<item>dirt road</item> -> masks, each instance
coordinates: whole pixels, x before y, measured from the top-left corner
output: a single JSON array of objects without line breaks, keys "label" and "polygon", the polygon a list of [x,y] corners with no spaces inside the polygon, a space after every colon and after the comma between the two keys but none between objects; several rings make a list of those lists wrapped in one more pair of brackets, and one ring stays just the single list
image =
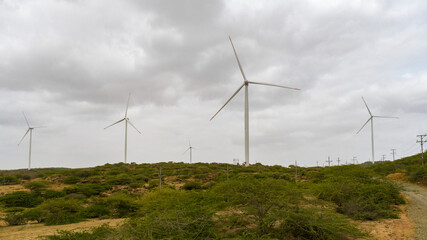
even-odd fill
[{"label": "dirt road", "polygon": [[408,216],[414,223],[416,239],[419,240],[427,240],[427,189],[413,184],[403,183],[399,184],[404,188],[403,193],[409,197],[409,203],[407,208]]}]

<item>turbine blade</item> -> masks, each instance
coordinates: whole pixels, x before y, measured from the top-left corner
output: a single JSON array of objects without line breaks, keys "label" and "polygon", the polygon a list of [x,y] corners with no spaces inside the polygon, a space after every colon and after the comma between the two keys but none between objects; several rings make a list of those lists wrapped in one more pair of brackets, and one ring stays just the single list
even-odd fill
[{"label": "turbine blade", "polygon": [[295,90],[301,90],[301,89],[289,87],[284,86],[280,85],[273,84],[267,83],[263,83],[257,82],[249,81],[247,82],[251,84],[255,84],[269,86],[284,88]]},{"label": "turbine blade", "polygon": [[139,132],[140,135],[142,133],[134,126],[130,120],[127,120],[130,125],[137,131]]},{"label": "turbine blade", "polygon": [[210,120],[210,121],[224,108],[232,99],[243,87],[245,84],[242,84],[240,88],[239,86],[239,88],[227,101],[215,114]]},{"label": "turbine blade", "polygon": [[126,119],[127,115],[128,109],[130,99],[131,93],[129,93],[127,104],[126,108],[125,117]]},{"label": "turbine blade", "polygon": [[25,119],[28,127],[30,127],[29,123],[26,116],[24,112],[22,112]]},{"label": "turbine blade", "polygon": [[20,144],[23,140],[30,130],[30,128],[29,128],[24,135],[18,144],[19,147]]},{"label": "turbine blade", "polygon": [[191,143],[189,138],[189,145],[191,148]]},{"label": "turbine blade", "polygon": [[104,128],[104,130],[112,126],[125,120],[125,118],[122,119]]},{"label": "turbine blade", "polygon": [[245,82],[248,80],[246,78],[243,70],[238,57],[234,46],[230,36],[229,35],[229,39],[233,49],[236,59],[242,75]]},{"label": "turbine blade", "polygon": [[373,116],[366,102],[363,97],[362,95],[362,99],[371,117]]},{"label": "turbine blade", "polygon": [[181,155],[183,155],[191,148],[189,148]]},{"label": "turbine blade", "polygon": [[366,122],[359,130],[356,134],[358,134],[366,125],[372,118],[371,116]]},{"label": "turbine blade", "polygon": [[399,117],[389,116],[374,116],[372,117],[381,118],[388,118],[399,119]]}]

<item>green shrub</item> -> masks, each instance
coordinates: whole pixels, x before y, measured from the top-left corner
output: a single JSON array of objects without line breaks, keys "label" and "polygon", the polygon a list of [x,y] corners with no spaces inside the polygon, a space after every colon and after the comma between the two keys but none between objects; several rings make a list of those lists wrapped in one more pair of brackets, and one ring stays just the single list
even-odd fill
[{"label": "green shrub", "polygon": [[57,199],[53,199],[47,200],[37,208],[44,212],[42,221],[43,220],[46,225],[53,225],[66,224],[73,223],[81,221],[81,219],[78,213],[82,206],[81,202],[77,200],[71,199],[64,199],[61,198]]},{"label": "green shrub", "polygon": [[94,195],[98,195],[102,192],[107,191],[105,190],[111,189],[111,186],[107,185],[95,184],[78,184],[65,188],[64,189],[64,190],[66,194],[77,193],[83,194],[87,197],[93,196]]},{"label": "green shrub", "polygon": [[127,185],[134,181],[133,180],[129,175],[125,174],[120,174],[116,176],[107,180],[107,183],[111,185]]},{"label": "green shrub", "polygon": [[368,170],[360,167],[352,166],[344,166],[339,168],[331,168],[314,177],[318,183],[313,189],[315,194],[321,199],[334,202],[338,206],[337,211],[346,215],[354,219],[367,220],[374,220],[384,218],[393,218],[397,217],[397,210],[391,207],[405,202],[400,194],[398,189],[391,183],[374,178],[374,175]]},{"label": "green shrub", "polygon": [[43,217],[44,211],[38,208],[33,208],[35,209],[29,209],[24,212],[23,215],[28,221],[37,221],[39,223],[43,221]]},{"label": "green shrub", "polygon": [[50,240],[95,240],[116,239],[121,239],[118,237],[114,237],[116,236],[118,231],[112,227],[111,227],[106,224],[103,225],[99,227],[93,228],[89,231],[88,230],[80,231],[72,232],[74,231],[58,231],[58,234],[43,237],[43,239]]},{"label": "green shrub", "polygon": [[85,218],[99,218],[107,216],[109,216],[111,212],[110,211],[109,207],[108,207],[105,205],[95,204],[97,205],[92,205],[85,208],[81,211],[80,215]]},{"label": "green shrub", "polygon": [[12,213],[7,213],[4,219],[7,223],[7,224],[11,226],[16,225],[21,225],[26,224],[27,221],[26,220],[23,213],[21,212],[10,212]]},{"label": "green shrub", "polygon": [[116,194],[118,195],[113,195],[105,199],[104,200],[104,204],[108,206],[111,211],[111,215],[114,217],[118,217],[118,218],[131,216],[134,213],[138,210],[139,206],[131,196],[124,194]]},{"label": "green shrub", "polygon": [[48,199],[64,197],[66,195],[65,192],[61,191],[51,190],[46,190],[42,196],[43,198]]},{"label": "green shrub", "polygon": [[45,181],[32,181],[25,184],[24,183],[24,187],[28,189],[33,193],[37,195],[42,195],[40,194],[48,188],[48,183]]},{"label": "green shrub", "polygon": [[323,240],[344,239],[353,239],[353,237],[363,237],[367,235],[363,233],[360,230],[353,226],[341,216],[332,213],[326,210],[321,211],[318,209],[291,209],[287,210],[279,221],[280,223],[278,227],[272,229],[269,236],[281,239],[325,239]]},{"label": "green shrub", "polygon": [[191,182],[186,182],[181,188],[185,190],[197,190],[202,189],[202,184],[200,182],[190,181]]},{"label": "green shrub", "polygon": [[3,211],[6,212],[21,212],[25,210],[27,208],[21,207],[9,207],[11,208],[7,208]]},{"label": "green shrub", "polygon": [[0,180],[1,184],[4,185],[8,185],[19,184],[20,182],[21,181],[17,178],[13,176],[3,176]]},{"label": "green shrub", "polygon": [[42,198],[31,193],[23,191],[17,191],[0,197],[0,202],[1,202],[7,207],[24,207],[29,208],[34,207],[38,205],[42,202]]},{"label": "green shrub", "polygon": [[63,183],[68,184],[75,184],[80,182],[82,180],[78,177],[73,175],[72,176],[66,177],[63,181]]},{"label": "green shrub", "polygon": [[151,189],[158,187],[159,187],[159,179],[152,179],[148,181],[148,187],[146,188]]}]

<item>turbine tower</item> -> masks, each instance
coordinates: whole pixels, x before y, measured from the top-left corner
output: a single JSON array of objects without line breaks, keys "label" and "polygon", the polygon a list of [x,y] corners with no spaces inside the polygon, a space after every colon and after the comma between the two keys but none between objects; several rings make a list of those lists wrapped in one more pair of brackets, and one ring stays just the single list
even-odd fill
[{"label": "turbine tower", "polygon": [[231,39],[231,37],[229,37],[230,42],[232,47],[241,73],[243,77],[244,82],[243,83],[237,90],[227,101],[215,114],[210,120],[211,120],[226,106],[243,87],[245,87],[245,103],[244,110],[245,114],[244,114],[245,136],[245,165],[248,166],[249,164],[249,111],[248,90],[249,84],[255,84],[269,86],[284,88],[295,90],[299,90],[301,89],[272,84],[268,83],[264,83],[249,81],[247,80],[241,65],[235,49],[233,43]]},{"label": "turbine tower", "polygon": [[22,112],[27,124],[28,128],[28,129],[18,144],[18,146],[20,145],[28,133],[29,131],[30,133],[29,151],[29,155],[28,170],[32,169],[31,168],[31,159],[32,141],[32,131],[36,128],[44,128],[43,126],[33,127],[30,126],[28,121],[24,112]]},{"label": "turbine tower", "polygon": [[127,163],[127,133],[128,123],[140,134],[142,133],[135,127],[127,116],[128,109],[131,93],[129,93],[126,109],[125,113],[124,118],[104,128],[104,130],[110,127],[123,121],[125,121],[125,141],[124,158],[124,163]]},{"label": "turbine tower", "polygon": [[378,116],[372,115],[372,114],[366,102],[362,95],[362,99],[367,109],[370,116],[370,117],[365,123],[359,130],[356,134],[357,134],[366,126],[369,121],[371,122],[371,140],[372,156],[372,160],[373,164],[375,162],[374,153],[374,140],[373,123],[373,119],[376,118],[393,118],[398,119],[398,117],[382,116]]},{"label": "turbine tower", "polygon": [[189,139],[189,148],[187,148],[187,150],[182,154],[184,154],[188,151],[190,151],[190,163],[192,163],[192,152],[193,146],[192,148],[191,143]]}]

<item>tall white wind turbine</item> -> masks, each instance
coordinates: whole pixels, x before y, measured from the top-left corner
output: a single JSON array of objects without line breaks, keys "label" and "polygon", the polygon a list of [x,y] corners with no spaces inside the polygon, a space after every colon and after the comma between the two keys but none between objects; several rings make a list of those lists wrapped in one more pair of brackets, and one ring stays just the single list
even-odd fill
[{"label": "tall white wind turbine", "polygon": [[244,118],[245,124],[245,165],[248,166],[249,164],[249,111],[248,92],[248,88],[249,84],[255,84],[269,86],[284,88],[295,90],[299,90],[301,89],[272,84],[268,83],[264,83],[249,81],[247,80],[241,65],[235,49],[233,43],[231,39],[231,37],[229,37],[230,42],[232,47],[241,73],[243,77],[244,82],[243,83],[237,90],[227,101],[215,114],[210,120],[211,120],[222,110],[243,87],[245,87],[245,109],[244,107],[245,114]]},{"label": "tall white wind turbine", "polygon": [[182,154],[184,154],[188,151],[190,151],[190,163],[192,163],[192,150],[193,148],[189,139],[189,148],[187,148],[187,150]]},{"label": "tall white wind turbine", "polygon": [[129,93],[126,109],[125,113],[124,118],[104,128],[104,130],[110,127],[123,121],[125,121],[125,141],[124,158],[124,163],[127,163],[127,133],[128,123],[140,134],[142,133],[135,127],[127,116],[128,109],[131,93]]},{"label": "tall white wind turbine", "polygon": [[20,145],[28,133],[29,131],[30,135],[29,150],[29,155],[28,170],[32,169],[31,168],[31,159],[32,141],[32,131],[36,128],[44,128],[43,126],[33,127],[31,127],[24,112],[22,112],[28,127],[28,129],[18,144],[18,146]]},{"label": "tall white wind turbine", "polygon": [[373,115],[372,114],[366,102],[362,95],[362,99],[367,109],[370,116],[370,117],[365,123],[359,130],[356,134],[357,134],[366,126],[369,121],[371,122],[371,140],[372,156],[372,160],[373,164],[375,162],[374,153],[374,142],[373,121],[374,118],[391,118],[398,119],[398,117],[383,116],[379,116]]}]

